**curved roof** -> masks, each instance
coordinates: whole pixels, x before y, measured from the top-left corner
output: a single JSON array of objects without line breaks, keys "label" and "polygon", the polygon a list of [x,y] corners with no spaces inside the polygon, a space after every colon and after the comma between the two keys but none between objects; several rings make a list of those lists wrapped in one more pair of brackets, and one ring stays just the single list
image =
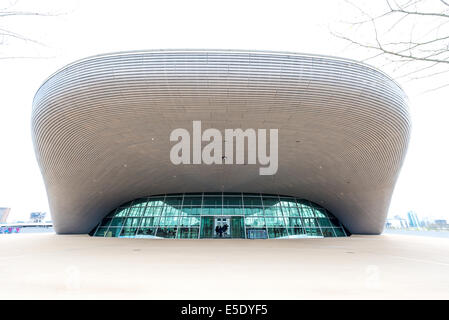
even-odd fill
[{"label": "curved roof", "polygon": [[[233,191],[284,194],[309,199],[327,208],[353,233],[377,234],[382,231],[394,186],[407,149],[410,127],[407,99],[401,88],[389,77],[372,67],[350,60],[323,56],[277,52],[210,50],[160,50],[116,53],[91,57],[71,64],[52,75],[39,89],[33,101],[32,130],[36,155],[45,183],[55,230],[59,233],[87,233],[111,210],[124,202],[147,195],[163,193]],[[193,120],[201,120],[203,128],[231,129],[238,128],[279,129],[279,161],[277,174],[270,176],[260,176],[258,165],[173,165],[168,157],[173,144],[168,137],[175,128],[186,128],[191,131]]]}]

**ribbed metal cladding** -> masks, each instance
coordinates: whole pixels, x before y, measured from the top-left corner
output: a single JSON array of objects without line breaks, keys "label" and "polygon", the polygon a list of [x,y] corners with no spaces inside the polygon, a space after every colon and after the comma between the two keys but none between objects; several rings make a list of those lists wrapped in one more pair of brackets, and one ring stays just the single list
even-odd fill
[{"label": "ribbed metal cladding", "polygon": [[[46,186],[56,233],[87,233],[112,209],[129,200],[153,194],[185,192],[250,192],[292,195],[318,203],[332,212],[352,233],[377,234],[382,231],[395,183],[406,153],[410,130],[410,121],[406,96],[400,87],[385,74],[367,65],[350,60],[324,56],[276,52],[209,50],[161,50],[117,53],[91,57],[68,65],[48,78],[37,92],[33,102],[32,131],[36,155]],[[173,165],[169,158],[171,146],[169,135],[174,128],[187,128],[191,133],[193,120],[201,120],[203,128],[279,129],[279,170],[274,176],[259,176],[259,165]]]}]

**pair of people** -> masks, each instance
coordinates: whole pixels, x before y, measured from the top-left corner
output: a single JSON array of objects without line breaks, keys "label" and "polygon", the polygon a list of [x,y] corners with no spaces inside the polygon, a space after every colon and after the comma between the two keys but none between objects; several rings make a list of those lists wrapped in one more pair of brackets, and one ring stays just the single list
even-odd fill
[{"label": "pair of people", "polygon": [[225,232],[227,231],[228,227],[227,223],[222,226],[218,226],[218,224],[215,229],[216,233],[220,236],[218,237],[222,237]]}]

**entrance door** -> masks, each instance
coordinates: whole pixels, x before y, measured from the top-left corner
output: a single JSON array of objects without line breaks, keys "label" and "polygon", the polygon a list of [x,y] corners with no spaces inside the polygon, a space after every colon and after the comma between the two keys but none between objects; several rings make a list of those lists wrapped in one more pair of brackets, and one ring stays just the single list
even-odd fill
[{"label": "entrance door", "polygon": [[244,227],[244,221],[242,216],[202,216],[201,219],[201,227],[200,238],[214,238],[218,239],[223,238],[223,239],[230,238],[245,238]]},{"label": "entrance door", "polygon": [[231,217],[228,217],[225,216],[221,217],[217,217],[215,218],[214,229],[214,238],[230,238],[231,236],[231,225],[230,220],[231,222]]}]

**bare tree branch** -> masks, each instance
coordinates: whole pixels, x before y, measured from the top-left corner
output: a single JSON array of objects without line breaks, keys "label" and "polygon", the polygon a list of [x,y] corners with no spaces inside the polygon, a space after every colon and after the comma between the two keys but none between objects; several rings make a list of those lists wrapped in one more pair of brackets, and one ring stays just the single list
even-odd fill
[{"label": "bare tree branch", "polygon": [[357,47],[363,50],[368,56],[361,61],[383,61],[383,66],[394,66],[394,73],[405,67],[409,68],[398,77],[414,80],[426,77],[432,77],[449,72],[449,0],[443,0],[437,2],[426,0],[385,0],[384,10],[375,12],[359,4],[355,4],[348,0],[344,0],[360,14],[351,22],[342,22],[345,26],[350,25],[349,30],[346,26],[344,33],[330,30],[331,34],[347,42],[351,48]]},{"label": "bare tree branch", "polygon": [[46,45],[40,42],[29,38],[17,33],[4,29],[0,28],[0,36],[12,37],[17,39],[29,42],[31,42],[44,46]]},{"label": "bare tree branch", "polygon": [[[30,16],[41,17],[57,16],[61,14],[57,14],[44,12],[38,12],[22,10],[14,10],[14,8],[17,3],[17,0],[8,6],[4,8],[0,8],[0,20],[5,19],[4,21],[8,21],[6,19],[13,19],[16,17]],[[32,43],[41,46],[48,47],[43,43],[31,38],[25,35],[9,30],[9,28],[0,27],[0,45],[4,46],[8,42],[4,39],[12,38],[21,41]],[[25,56],[6,56],[0,57],[0,59],[9,59],[14,58],[27,59],[32,57],[24,55]],[[34,58],[40,58],[39,56]]]},{"label": "bare tree branch", "polygon": [[55,16],[55,14],[45,13],[34,12],[20,11],[8,11],[1,12],[0,10],[0,17],[17,16]]},{"label": "bare tree branch", "polygon": [[448,14],[433,12],[423,12],[413,11],[409,11],[402,9],[399,5],[396,9],[392,7],[389,0],[386,0],[387,3],[391,11],[386,14],[393,13],[400,13],[408,15],[412,15],[429,16],[433,16],[449,18],[449,16]]},{"label": "bare tree branch", "polygon": [[449,60],[431,59],[424,57],[418,57],[416,56],[403,54],[389,50],[385,49],[380,43],[376,35],[376,39],[377,45],[371,45],[360,43],[357,42],[349,38],[339,34],[333,33],[331,33],[335,36],[347,41],[351,43],[368,49],[379,50],[384,54],[387,54],[403,58],[406,58],[411,60],[415,60],[431,62],[435,62],[449,64]]}]

